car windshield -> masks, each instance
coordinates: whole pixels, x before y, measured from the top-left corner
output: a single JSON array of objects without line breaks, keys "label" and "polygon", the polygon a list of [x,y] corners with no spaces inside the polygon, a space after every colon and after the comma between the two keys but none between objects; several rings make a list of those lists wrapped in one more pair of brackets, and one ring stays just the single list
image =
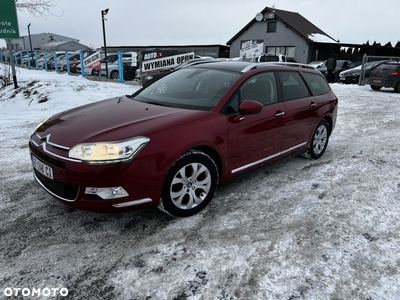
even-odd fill
[{"label": "car windshield", "polygon": [[237,81],[241,75],[237,73],[212,69],[196,68],[184,68],[171,73],[150,85],[139,93],[133,95],[135,99],[144,102],[165,106],[188,109],[210,111],[218,102],[233,83]]}]

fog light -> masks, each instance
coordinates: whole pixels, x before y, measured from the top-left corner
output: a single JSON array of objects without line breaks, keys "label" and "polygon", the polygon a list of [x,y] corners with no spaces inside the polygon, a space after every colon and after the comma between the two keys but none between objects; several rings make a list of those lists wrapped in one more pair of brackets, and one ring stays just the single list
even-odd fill
[{"label": "fog light", "polygon": [[105,200],[112,199],[116,199],[126,197],[130,195],[121,187],[114,187],[100,188],[88,187],[86,188],[85,189],[85,194],[94,195],[96,195]]}]

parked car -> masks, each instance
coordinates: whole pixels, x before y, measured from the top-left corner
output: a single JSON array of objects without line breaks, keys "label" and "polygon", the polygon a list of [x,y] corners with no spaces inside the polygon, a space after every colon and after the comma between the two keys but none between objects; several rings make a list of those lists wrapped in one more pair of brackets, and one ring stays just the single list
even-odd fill
[{"label": "parked car", "polygon": [[[146,86],[152,82],[158,79],[175,70],[176,70],[187,67],[188,66],[203,63],[209,61],[214,61],[215,59],[211,57],[198,57],[200,58],[195,58],[187,60],[182,63],[176,67],[174,68],[143,74],[142,83],[143,86]],[[139,82],[140,80],[140,71],[138,68],[136,71],[136,77]]]},{"label": "parked car", "polygon": [[[361,64],[356,67],[345,70],[339,73],[339,82],[347,84],[354,83],[358,83],[359,81],[360,75],[362,71],[362,66]],[[369,62],[364,64],[365,74],[365,78],[369,78],[371,71],[377,66],[385,62],[386,61],[376,61],[372,62]]]},{"label": "parked car", "polygon": [[[79,62],[80,64],[80,53],[78,52],[69,52],[68,55],[68,60],[70,65],[70,67],[72,62]],[[65,72],[67,71],[67,60],[65,55],[64,57],[58,60],[58,65],[59,69]]]},{"label": "parked car", "polygon": [[[333,73],[334,82],[338,82],[339,80],[339,73],[344,70],[348,68],[348,67],[352,62],[349,60],[337,60],[336,67]],[[325,61],[314,61],[308,64],[315,67],[327,78],[328,75],[326,63],[326,59]]]},{"label": "parked car", "polygon": [[395,92],[400,93],[400,62],[395,62],[386,62],[374,68],[371,73],[369,79],[371,88],[374,90],[379,90],[383,87],[390,88],[394,88]]},{"label": "parked car", "polygon": [[[106,74],[106,71],[105,64],[101,64],[101,74],[102,76],[106,76],[111,79],[119,79],[119,61],[117,60],[112,63],[108,65],[108,74]],[[124,73],[124,79],[129,80],[133,80],[135,77],[135,72],[137,68],[137,66],[132,66],[132,58],[122,58],[123,69]]]},{"label": "parked car", "polygon": [[51,117],[39,125],[31,136],[29,144],[35,179],[45,190],[60,201],[73,207],[95,211],[111,212],[156,207],[173,216],[186,217],[198,213],[206,207],[213,197],[219,183],[287,157],[307,152],[311,158],[318,159],[324,154],[337,117],[338,100],[321,73],[313,68],[277,65],[264,66],[256,63],[225,61],[217,61],[189,66],[175,71],[128,96],[121,96],[75,108]]},{"label": "parked car", "polygon": [[[124,67],[124,72],[125,79],[129,80],[133,80],[135,76],[134,72],[137,68],[137,52],[123,52],[122,54],[122,58],[124,62],[124,66],[126,69],[126,71]],[[119,77],[119,73],[115,72],[111,75],[115,77],[115,78],[110,77],[111,73],[110,69],[110,65],[113,70],[118,70],[118,68],[115,69],[114,62],[117,66],[118,64],[118,53],[109,53],[111,54],[107,54],[107,67],[109,70],[109,76],[106,77],[108,77],[114,79],[118,79]],[[106,76],[106,58],[104,56],[101,60],[101,68],[100,66],[101,74],[102,76]],[[99,75],[99,70],[94,70],[94,75]],[[133,59],[133,56],[136,56],[136,60],[132,63]],[[130,64],[129,66],[126,62],[128,58],[129,60]],[[131,74],[133,71],[133,75]]]}]

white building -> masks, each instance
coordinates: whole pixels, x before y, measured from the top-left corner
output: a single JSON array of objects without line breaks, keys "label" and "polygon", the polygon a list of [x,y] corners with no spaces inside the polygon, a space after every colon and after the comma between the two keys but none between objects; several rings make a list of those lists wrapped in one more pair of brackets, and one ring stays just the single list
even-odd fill
[{"label": "white building", "polygon": [[[56,42],[73,41],[78,43],[79,41],[80,40],[60,35],[53,33],[39,33],[35,34],[31,34],[31,38],[32,46],[33,50],[39,50],[42,45],[52,42]],[[27,36],[21,36],[20,39],[12,39],[11,42],[12,46],[12,50],[30,50],[30,46],[29,35],[25,35]]]}]

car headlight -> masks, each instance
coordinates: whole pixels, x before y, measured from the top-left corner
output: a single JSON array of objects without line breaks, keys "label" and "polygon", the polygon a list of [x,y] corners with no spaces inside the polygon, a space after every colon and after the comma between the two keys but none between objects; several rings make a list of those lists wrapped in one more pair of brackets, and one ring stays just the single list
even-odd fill
[{"label": "car headlight", "polygon": [[349,75],[354,76],[359,76],[360,74],[360,72],[354,72],[356,73],[352,73]]},{"label": "car headlight", "polygon": [[110,164],[124,162],[129,161],[135,157],[147,144],[151,140],[147,137],[136,137],[131,139],[122,141],[112,142],[103,142],[85,143],[79,144],[70,149],[69,153],[69,157],[85,161],[89,164]]}]

